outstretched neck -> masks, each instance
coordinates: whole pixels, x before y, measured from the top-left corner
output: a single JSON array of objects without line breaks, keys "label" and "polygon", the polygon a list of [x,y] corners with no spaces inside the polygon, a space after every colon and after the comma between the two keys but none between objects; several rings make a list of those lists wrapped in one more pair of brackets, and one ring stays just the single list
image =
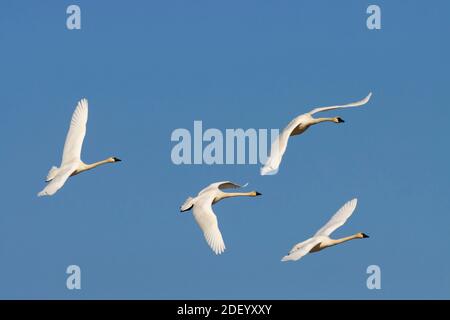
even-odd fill
[{"label": "outstretched neck", "polygon": [[108,163],[112,163],[116,161],[112,158],[109,158],[104,160],[90,164],[82,164],[75,174],[90,170],[97,167]]},{"label": "outstretched neck", "polygon": [[235,197],[242,196],[254,196],[257,194],[254,192],[237,192],[235,193],[225,193],[223,194],[223,198]]},{"label": "outstretched neck", "polygon": [[361,238],[359,234],[355,234],[355,235],[350,236],[338,239],[331,239],[330,244],[330,246],[336,245],[342,243],[355,239],[357,239]]},{"label": "outstretched neck", "polygon": [[332,122],[336,123],[337,122],[336,118],[314,118],[312,122],[312,124],[316,124],[324,122]]},{"label": "outstretched neck", "polygon": [[215,198],[215,202],[217,202],[223,199],[232,197],[236,197],[245,196],[254,197],[259,195],[261,194],[255,191],[250,191],[252,192],[245,192],[227,193],[223,192],[218,196]]}]

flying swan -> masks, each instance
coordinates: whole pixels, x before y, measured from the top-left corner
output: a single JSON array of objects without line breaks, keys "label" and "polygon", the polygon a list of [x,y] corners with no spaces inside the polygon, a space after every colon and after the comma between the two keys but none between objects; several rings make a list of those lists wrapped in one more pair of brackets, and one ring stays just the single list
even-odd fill
[{"label": "flying swan", "polygon": [[364,233],[358,233],[351,236],[338,239],[332,239],[328,236],[341,226],[345,224],[346,220],[351,216],[357,205],[357,199],[353,199],[342,206],[336,214],[319,230],[316,233],[313,237],[295,245],[291,250],[288,255],[284,256],[281,261],[295,261],[300,259],[307,254],[323,250],[324,249],[347,241],[355,239],[368,238],[369,236]]},{"label": "flying swan", "polygon": [[254,191],[248,192],[226,193],[221,190],[227,189],[234,189],[244,187],[229,181],[224,181],[212,184],[200,191],[198,195],[195,198],[189,197],[180,208],[180,212],[184,212],[193,209],[193,214],[197,223],[203,232],[206,241],[216,255],[223,253],[225,249],[225,245],[218,224],[217,218],[212,209],[212,205],[223,199],[232,197],[245,196],[253,197],[261,195],[261,193]]},{"label": "flying swan", "polygon": [[373,93],[369,93],[365,98],[359,101],[344,105],[340,105],[316,108],[309,112],[298,116],[291,121],[283,130],[279,136],[273,142],[271,146],[271,152],[269,157],[264,165],[261,169],[261,175],[272,175],[277,173],[288,143],[289,137],[301,134],[307,130],[311,126],[323,122],[343,123],[344,121],[341,117],[323,118],[313,118],[313,115],[317,113],[336,109],[361,106],[367,103]]},{"label": "flying swan", "polygon": [[63,152],[61,164],[59,168],[54,166],[49,171],[46,179],[47,185],[42,191],[38,193],[38,196],[50,196],[56,193],[65,183],[68,178],[106,163],[112,163],[122,161],[114,156],[92,164],[85,164],[81,159],[81,151],[83,142],[86,132],[86,126],[88,118],[88,102],[86,99],[82,99],[78,104],[72,116],[70,127],[66,139]]}]

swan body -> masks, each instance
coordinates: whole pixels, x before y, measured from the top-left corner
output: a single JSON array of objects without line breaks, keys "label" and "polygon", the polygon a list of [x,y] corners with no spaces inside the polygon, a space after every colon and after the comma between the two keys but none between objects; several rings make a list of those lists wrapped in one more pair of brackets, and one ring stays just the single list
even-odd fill
[{"label": "swan body", "polygon": [[122,161],[114,156],[92,164],[85,164],[81,159],[81,154],[82,146],[86,132],[86,128],[88,117],[88,101],[85,99],[81,99],[78,103],[76,108],[72,116],[71,122],[65,143],[60,167],[53,166],[48,173],[46,178],[47,186],[42,191],[38,193],[38,196],[50,196],[56,193],[65,183],[69,177],[76,175],[82,172],[90,170],[98,166],[108,163],[112,163]]},{"label": "swan body", "polygon": [[330,220],[319,230],[318,230],[314,236],[304,241],[297,244],[290,250],[289,254],[283,257],[281,261],[295,261],[300,259],[304,256],[309,253],[317,252],[329,247],[355,239],[369,238],[365,233],[357,233],[351,236],[338,239],[332,239],[329,237],[331,233],[344,224],[354,211],[357,204],[357,199],[353,199],[342,206]]},{"label": "swan body", "polygon": [[284,128],[279,136],[272,142],[270,155],[263,167],[261,169],[261,175],[272,175],[277,173],[280,164],[287,147],[289,138],[292,136],[299,135],[303,133],[313,125],[323,122],[341,123],[345,122],[341,117],[324,118],[314,118],[313,115],[322,112],[337,109],[361,106],[367,103],[370,99],[372,93],[369,93],[365,98],[359,101],[343,105],[339,105],[333,106],[316,108],[307,113],[300,115],[295,118]]},{"label": "swan body", "polygon": [[234,189],[244,187],[229,181],[223,181],[212,184],[200,191],[196,197],[189,197],[180,208],[181,213],[192,209],[194,218],[202,231],[206,241],[216,255],[223,253],[226,247],[219,227],[217,217],[212,209],[212,205],[226,198],[242,196],[246,196],[253,197],[261,195],[258,191],[228,193],[221,191],[225,189]]}]

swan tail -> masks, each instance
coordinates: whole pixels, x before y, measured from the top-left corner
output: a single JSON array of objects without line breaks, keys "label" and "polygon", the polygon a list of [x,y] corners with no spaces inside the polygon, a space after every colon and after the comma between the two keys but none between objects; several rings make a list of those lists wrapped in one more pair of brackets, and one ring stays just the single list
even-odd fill
[{"label": "swan tail", "polygon": [[46,182],[49,182],[54,179],[58,172],[58,170],[59,168],[55,166],[51,166],[53,167],[50,169],[46,178]]}]

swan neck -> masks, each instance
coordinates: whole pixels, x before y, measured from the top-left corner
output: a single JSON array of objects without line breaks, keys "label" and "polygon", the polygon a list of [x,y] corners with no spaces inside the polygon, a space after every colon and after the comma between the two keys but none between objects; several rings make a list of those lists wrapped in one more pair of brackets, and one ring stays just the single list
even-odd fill
[{"label": "swan neck", "polygon": [[338,239],[332,239],[330,242],[331,245],[335,245],[349,241],[355,239],[360,238],[358,233],[350,236]]},{"label": "swan neck", "polygon": [[316,124],[324,122],[335,122],[335,118],[316,118],[314,119],[313,120],[313,124]]},{"label": "swan neck", "polygon": [[90,164],[85,164],[81,170],[78,171],[81,172],[85,171],[90,170],[99,166],[105,164],[113,162],[110,158],[104,160]]},{"label": "swan neck", "polygon": [[255,196],[255,192],[237,192],[233,193],[223,193],[221,197],[221,199],[233,197],[246,196]]}]

